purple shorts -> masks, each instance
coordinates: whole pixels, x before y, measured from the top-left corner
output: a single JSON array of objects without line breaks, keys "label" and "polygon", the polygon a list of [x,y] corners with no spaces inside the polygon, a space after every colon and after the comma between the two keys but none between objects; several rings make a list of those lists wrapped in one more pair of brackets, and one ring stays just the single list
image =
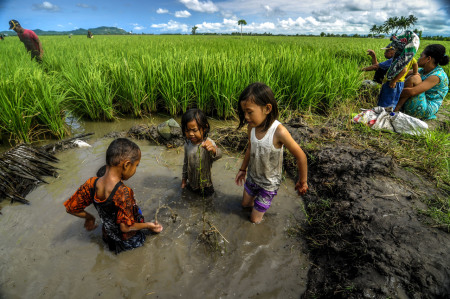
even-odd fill
[{"label": "purple shorts", "polygon": [[254,208],[258,211],[264,213],[268,210],[271,204],[273,197],[277,194],[277,190],[273,191],[268,191],[260,187],[259,186],[248,179],[247,179],[244,185],[244,188],[247,193],[251,196],[255,196],[254,203]]}]

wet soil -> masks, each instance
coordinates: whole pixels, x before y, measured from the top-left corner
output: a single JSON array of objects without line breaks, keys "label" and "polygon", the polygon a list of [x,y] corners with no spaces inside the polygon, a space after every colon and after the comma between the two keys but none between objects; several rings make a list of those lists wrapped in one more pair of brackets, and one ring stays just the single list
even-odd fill
[{"label": "wet soil", "polygon": [[[308,170],[310,190],[303,198],[308,221],[299,228],[299,236],[306,238],[309,246],[312,266],[309,272],[307,290],[301,297],[308,298],[450,298],[450,237],[449,228],[434,224],[432,220],[419,211],[427,209],[425,203],[436,198],[449,198],[449,194],[437,188],[435,182],[420,174],[407,171],[397,166],[393,158],[373,150],[356,148],[348,143],[345,136],[338,137],[339,120],[333,125],[323,128],[310,129],[302,119],[292,119],[286,126],[294,138],[302,147],[312,140],[333,138],[336,142],[327,144],[322,148],[306,151],[308,158]],[[441,127],[449,124],[445,112],[438,117],[438,121],[431,122],[431,127]],[[292,178],[296,176],[296,168],[287,157],[285,165]]]},{"label": "wet soil", "polygon": [[[300,297],[305,298],[450,298],[450,233],[448,227],[437,225],[420,211],[428,209],[425,203],[436,198],[448,198],[449,194],[437,188],[435,183],[424,175],[410,172],[398,166],[392,157],[373,150],[357,148],[350,144],[345,136],[340,136],[339,129],[343,121],[337,120],[323,128],[311,128],[300,116],[284,124],[296,141],[305,149],[310,141],[327,140],[322,147],[305,151],[308,157],[308,178],[310,190],[303,198],[306,220],[298,225],[297,234],[300,239],[306,239],[311,260],[311,267],[309,271],[307,289]],[[222,145],[242,150],[242,146],[246,141],[245,133],[231,132],[228,137],[222,138]],[[297,179],[297,168],[291,157],[286,151],[285,169],[292,178]],[[437,121],[431,122],[430,127],[441,127],[448,125],[448,118],[441,115]],[[336,140],[330,143],[330,139]]]},{"label": "wet soil", "polygon": [[[250,211],[241,207],[243,187],[235,185],[234,178],[242,162],[239,156],[226,154],[213,164],[212,171],[215,194],[205,199],[181,188],[181,172],[183,160],[183,148],[169,149],[165,146],[158,146],[146,140],[135,140],[142,150],[142,159],[135,175],[125,183],[131,187],[146,220],[150,221],[156,217],[165,228],[160,234],[148,235],[144,246],[116,255],[109,251],[101,236],[101,225],[89,233],[84,229],[82,220],[66,213],[62,203],[105,163],[105,150],[113,138],[93,137],[86,141],[93,147],[85,148],[72,148],[56,153],[59,177],[55,178],[47,177],[48,184],[41,184],[27,196],[31,205],[11,204],[7,201],[1,202],[2,212],[0,219],[0,298],[230,298],[296,298],[305,291],[309,266],[306,243],[289,237],[286,230],[296,225],[295,218],[303,219],[302,215],[293,215],[299,211],[301,204],[300,198],[296,196],[293,183],[288,179],[283,183],[271,208],[266,214],[262,223],[256,226],[249,221]],[[214,249],[201,237],[206,226],[207,234],[211,232],[209,225],[204,226],[203,219],[214,226],[224,238],[218,237]],[[86,209],[99,220],[94,207],[90,206]],[[96,123],[98,127],[111,125]],[[172,211],[177,215],[175,220]]]},{"label": "wet soil", "polygon": [[[280,211],[268,217],[268,221],[261,226],[233,224],[236,219],[220,227],[232,226],[224,231],[226,236],[232,236],[232,252],[238,254],[243,263],[227,258],[214,262],[208,261],[212,266],[195,266],[202,259],[197,253],[192,257],[191,245],[194,239],[182,239],[199,225],[188,222],[200,210],[181,213],[187,223],[181,226],[175,225],[169,234],[150,243],[168,249],[171,242],[181,242],[190,253],[188,257],[175,250],[164,255],[164,259],[173,259],[173,255],[183,259],[188,259],[188,263],[173,261],[169,263],[158,262],[147,253],[142,255],[143,259],[149,258],[164,275],[156,279],[151,275],[145,276],[152,280],[165,281],[177,271],[165,271],[163,265],[181,268],[183,274],[164,287],[152,282],[143,282],[148,286],[155,287],[159,294],[174,295],[179,293],[166,290],[178,285],[186,294],[199,295],[192,287],[199,287],[203,295],[212,293],[215,297],[312,298],[450,298],[450,234],[448,228],[437,225],[421,211],[427,209],[426,202],[435,198],[448,198],[448,194],[436,187],[435,183],[425,175],[408,171],[398,166],[393,158],[377,151],[355,147],[338,131],[344,120],[337,119],[321,128],[312,127],[300,117],[291,120],[285,125],[295,140],[302,146],[308,157],[308,177],[310,190],[303,198],[303,206],[288,205],[293,217],[285,222],[272,222],[280,216],[285,217],[290,213]],[[306,241],[307,249],[300,246],[309,257],[308,266],[296,260],[287,263],[282,261],[287,258],[285,250],[274,258],[264,250],[274,247],[265,240],[257,241],[268,231],[273,233],[280,225],[302,245]],[[233,128],[216,128],[212,127],[211,138],[228,151],[242,153],[247,143],[245,131],[237,131]],[[269,270],[257,264],[257,260],[267,263],[283,276],[284,282],[270,288],[264,288],[264,275],[255,280],[247,276]],[[170,184],[155,192],[164,199],[161,204],[169,204],[181,211],[187,205],[191,208],[196,206],[195,202],[171,200],[182,195],[172,194]],[[108,137],[128,136],[152,141],[152,127],[139,126]],[[224,209],[228,215],[240,215],[238,198],[234,201],[228,201],[228,195],[215,202],[222,204],[218,210]],[[238,164],[234,158],[222,164],[216,175],[220,177],[231,169],[232,174],[227,175],[231,180]],[[297,172],[291,157],[287,154],[285,160],[286,173],[295,180]],[[103,259],[111,260],[111,256],[97,253],[96,271],[111,271],[105,265]],[[211,270],[215,275],[203,284],[194,281],[190,275],[195,273],[207,278]],[[286,272],[280,269],[293,263],[307,272],[307,281],[303,274],[290,268]],[[171,159],[154,154],[155,159],[173,171],[176,167],[166,163]],[[227,194],[236,190],[224,181],[220,181],[222,193]],[[448,117],[432,123],[434,127],[448,128]],[[328,140],[322,146],[309,149],[308,144],[313,141],[319,144],[321,140]],[[151,185],[137,192],[142,196],[158,185]],[[294,248],[292,241],[281,240],[279,246],[284,243],[289,248]],[[250,238],[249,228],[253,230],[265,226]],[[135,288],[126,288],[127,294],[137,294]],[[258,242],[256,251],[245,246]],[[82,235],[82,230],[77,228],[77,243]],[[155,210],[155,204],[147,204],[146,209]],[[205,285],[216,285],[213,290],[208,291]],[[64,237],[60,242],[66,243],[70,240]],[[306,286],[298,282],[304,278]],[[240,280],[247,282],[244,289]],[[99,241],[97,237],[90,235],[91,239]],[[300,255],[297,248],[292,254]],[[178,156],[177,149],[170,152]],[[226,271],[225,275],[219,275],[219,271]]]}]

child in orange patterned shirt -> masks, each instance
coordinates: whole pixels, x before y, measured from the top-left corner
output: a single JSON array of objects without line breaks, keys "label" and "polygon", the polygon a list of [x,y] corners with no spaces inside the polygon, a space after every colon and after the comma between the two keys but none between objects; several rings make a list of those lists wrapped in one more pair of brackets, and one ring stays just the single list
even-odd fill
[{"label": "child in orange patterned shirt", "polygon": [[124,185],[122,181],[131,178],[135,173],[141,157],[141,152],[138,146],[133,142],[125,138],[118,138],[111,143],[108,148],[106,154],[106,171],[104,175],[100,177],[93,177],[87,180],[64,204],[67,212],[75,216],[85,219],[85,228],[89,231],[96,228],[95,217],[84,210],[89,204],[94,204],[102,221],[103,240],[109,245],[109,249],[117,253],[139,247],[143,245],[145,240],[145,235],[142,230],[147,229],[157,233],[161,232],[163,227],[156,222],[145,222],[140,210],[136,203],[132,189]]}]

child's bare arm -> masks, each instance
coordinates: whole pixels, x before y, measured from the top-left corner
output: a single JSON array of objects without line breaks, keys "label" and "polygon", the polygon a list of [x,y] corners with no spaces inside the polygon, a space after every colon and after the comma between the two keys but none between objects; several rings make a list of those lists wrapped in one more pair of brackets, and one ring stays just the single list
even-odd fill
[{"label": "child's bare arm", "polygon": [[368,49],[367,51],[367,55],[371,56],[372,60],[372,65],[378,65],[378,63],[375,52],[371,49]]},{"label": "child's bare arm", "polygon": [[389,86],[392,88],[395,88],[397,82],[407,71],[406,67],[389,82]]},{"label": "child's bare arm", "polygon": [[417,62],[413,64],[412,67],[413,71],[413,75],[419,74],[418,73],[418,63]]},{"label": "child's bare arm", "polygon": [[[251,145],[250,141],[248,143],[246,152],[245,153],[244,159],[238,172],[235,179],[235,183],[239,186],[242,186],[245,181],[246,172],[250,159]],[[248,131],[248,136],[249,140],[250,140],[250,134],[251,130],[249,128]]]},{"label": "child's bare arm", "polygon": [[209,140],[203,141],[201,146],[205,148],[205,149],[213,154],[213,161],[215,161],[221,158],[222,154],[222,152],[214,143]]},{"label": "child's bare arm", "polygon": [[296,158],[298,170],[299,178],[296,184],[295,188],[300,195],[305,194],[309,188],[307,184],[307,158],[305,154],[298,144],[292,137],[288,130],[283,126],[279,125],[276,131],[276,140],[285,145],[291,154]]},{"label": "child's bare arm", "polygon": [[133,225],[129,226],[124,223],[120,223],[120,228],[122,232],[127,233],[133,231],[139,231],[137,230],[147,229],[157,233],[161,232],[163,228],[156,220],[155,222],[135,223]]}]

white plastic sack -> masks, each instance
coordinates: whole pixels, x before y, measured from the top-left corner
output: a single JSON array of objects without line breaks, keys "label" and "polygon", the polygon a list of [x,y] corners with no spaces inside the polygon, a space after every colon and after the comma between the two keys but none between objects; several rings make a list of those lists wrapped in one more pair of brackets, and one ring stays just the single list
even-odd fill
[{"label": "white plastic sack", "polygon": [[384,108],[380,107],[377,107],[373,109],[376,111],[378,111],[375,109],[380,108],[382,109],[378,110],[380,112],[376,121],[372,127],[373,129],[380,130],[384,129],[387,130],[394,131],[394,129],[391,123],[391,115],[387,112],[386,112]]},{"label": "white plastic sack", "polygon": [[393,127],[395,132],[400,133],[405,133],[413,135],[421,135],[424,131],[428,129],[428,124],[414,117],[408,115],[401,112],[397,112],[394,116],[391,117],[391,123]]},{"label": "white plastic sack", "polygon": [[74,144],[79,147],[81,148],[90,147],[92,146],[90,145],[84,141],[80,140],[81,139],[77,139],[73,141],[73,145]]}]

